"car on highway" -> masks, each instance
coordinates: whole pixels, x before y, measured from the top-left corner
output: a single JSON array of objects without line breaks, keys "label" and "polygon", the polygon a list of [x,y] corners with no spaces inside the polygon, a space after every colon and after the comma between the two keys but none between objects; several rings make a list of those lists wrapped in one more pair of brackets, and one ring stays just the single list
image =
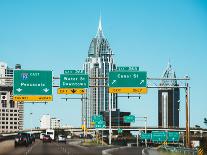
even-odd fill
[{"label": "car on highway", "polygon": [[66,136],[62,135],[58,135],[57,142],[60,143],[65,143],[66,145]]},{"label": "car on highway", "polygon": [[44,135],[42,141],[44,143],[51,143],[52,141],[52,137],[51,139],[50,135]]},{"label": "car on highway", "polygon": [[46,136],[46,133],[45,133],[40,133],[40,140],[42,140],[45,134]]},{"label": "car on highway", "polygon": [[25,133],[21,132],[23,133],[18,133],[15,138],[15,143],[14,141],[15,144],[14,145],[15,147],[20,146],[26,146],[27,147],[30,143],[31,145],[31,141],[29,136],[28,133]]}]

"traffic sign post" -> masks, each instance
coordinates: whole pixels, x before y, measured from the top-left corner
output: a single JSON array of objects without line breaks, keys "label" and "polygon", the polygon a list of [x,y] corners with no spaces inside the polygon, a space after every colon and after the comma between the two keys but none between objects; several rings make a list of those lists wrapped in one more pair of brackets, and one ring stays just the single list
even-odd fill
[{"label": "traffic sign post", "polygon": [[14,84],[13,85],[13,96],[14,94],[13,100],[16,101],[52,101],[52,71],[48,71],[32,70],[14,70],[14,75],[13,80]]},{"label": "traffic sign post", "polygon": [[130,115],[128,116],[124,116],[124,122],[127,123],[132,123],[133,122],[134,124],[135,120],[135,116],[134,115]]}]

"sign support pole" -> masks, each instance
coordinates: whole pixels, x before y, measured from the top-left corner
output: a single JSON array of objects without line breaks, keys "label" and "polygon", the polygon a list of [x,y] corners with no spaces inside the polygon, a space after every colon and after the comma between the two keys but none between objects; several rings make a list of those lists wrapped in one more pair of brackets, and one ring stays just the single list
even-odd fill
[{"label": "sign support pole", "polygon": [[[147,115],[145,118],[145,135],[147,132]],[[145,139],[145,147],[147,147],[147,139]]]},{"label": "sign support pole", "polygon": [[[111,100],[109,100],[109,145],[111,145]],[[111,94],[110,93],[110,95],[111,95]]]}]

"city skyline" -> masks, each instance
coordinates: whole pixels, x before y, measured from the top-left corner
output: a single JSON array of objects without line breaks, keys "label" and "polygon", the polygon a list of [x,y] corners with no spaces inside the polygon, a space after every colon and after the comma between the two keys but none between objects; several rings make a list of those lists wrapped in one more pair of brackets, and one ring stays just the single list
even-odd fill
[{"label": "city skyline", "polygon": [[[167,2],[161,1],[158,5],[153,1],[149,4],[139,1],[132,1],[131,3],[121,2],[120,6],[114,9],[116,2],[111,2],[111,6],[107,6],[106,2],[100,2],[104,33],[110,44],[113,49],[114,57],[117,66],[139,66],[140,70],[144,70],[148,72],[149,77],[161,77],[170,57],[172,66],[176,71],[177,77],[183,77],[187,75],[191,78],[190,82],[191,92],[191,125],[193,126],[197,124],[204,127],[203,118],[206,117],[205,90],[206,83],[204,81],[207,77],[205,67],[207,64],[205,60],[207,47],[206,43],[207,37],[207,32],[206,28],[207,22],[205,18],[206,12],[206,2],[190,2],[184,1],[176,5],[171,1]],[[18,63],[22,65],[22,69],[30,69],[53,70],[54,76],[58,76],[62,73],[64,69],[82,69],[82,65],[87,54],[89,43],[91,39],[96,35],[100,9],[97,4],[88,8],[79,5],[75,2],[70,3],[66,1],[57,5],[53,0],[47,8],[48,1],[42,2],[36,1],[15,3],[0,1],[0,16],[2,24],[0,26],[0,50],[1,56],[0,60],[7,63],[11,67]],[[26,102],[24,106],[25,110],[25,128],[30,128],[29,113],[33,113],[34,127],[38,126],[40,118],[42,114],[49,113],[56,117],[60,118],[63,124],[69,124],[75,126],[81,126],[81,101],[70,100],[69,102],[59,99],[65,95],[57,95],[55,89],[53,89],[54,101],[46,104],[42,103],[31,104]],[[147,95],[141,95],[141,99],[119,99],[119,108],[123,111],[129,111],[137,116],[148,116],[150,122],[149,126],[157,126],[157,115],[158,104],[157,97],[158,93],[157,89],[150,89]],[[185,126],[185,109],[184,90],[181,90],[181,97],[180,126]],[[179,11],[173,13],[174,8]],[[122,12],[123,8],[128,11]],[[141,9],[144,5],[146,9]],[[54,8],[58,10],[53,12]],[[92,12],[92,8],[95,8]],[[143,124],[138,125],[143,126]]]}]

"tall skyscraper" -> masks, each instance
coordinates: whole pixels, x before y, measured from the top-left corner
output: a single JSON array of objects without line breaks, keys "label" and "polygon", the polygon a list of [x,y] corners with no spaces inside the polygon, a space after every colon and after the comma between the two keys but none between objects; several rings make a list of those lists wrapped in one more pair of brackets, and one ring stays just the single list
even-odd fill
[{"label": "tall skyscraper", "polygon": [[[179,114],[180,96],[180,89],[178,88],[162,88],[158,90],[158,126],[164,128],[170,128],[179,127]],[[170,63],[169,63],[162,77],[171,79],[173,80],[162,80],[160,84],[160,86],[178,86],[177,80],[175,80],[176,76],[175,72],[174,72]]]},{"label": "tall skyscraper", "polygon": [[114,63],[113,54],[111,49],[107,40],[104,36],[102,27],[101,18],[99,20],[98,30],[96,36],[92,39],[88,52],[88,57],[87,57],[85,62],[84,67],[85,72],[89,75],[90,79],[89,81],[90,87],[89,87],[86,95],[85,96],[86,99],[83,100],[82,111],[82,121],[86,123],[87,127],[90,127],[91,117],[94,115],[98,115],[102,111],[108,111],[109,109],[109,103],[111,103],[112,107],[112,111],[116,111],[117,107],[117,96],[112,94],[113,95],[109,94],[108,83],[108,76],[110,71],[115,70],[116,67]]},{"label": "tall skyscraper", "polygon": [[[23,103],[19,102],[14,102],[13,99],[13,92],[12,94],[13,88],[13,78],[12,80],[13,74],[13,69],[9,67],[8,67],[6,63],[0,62],[0,78],[1,76],[0,83],[0,133],[7,132],[15,132],[21,130],[23,130],[23,121],[24,107]],[[17,64],[15,67],[15,69],[21,69],[21,65]]]}]

